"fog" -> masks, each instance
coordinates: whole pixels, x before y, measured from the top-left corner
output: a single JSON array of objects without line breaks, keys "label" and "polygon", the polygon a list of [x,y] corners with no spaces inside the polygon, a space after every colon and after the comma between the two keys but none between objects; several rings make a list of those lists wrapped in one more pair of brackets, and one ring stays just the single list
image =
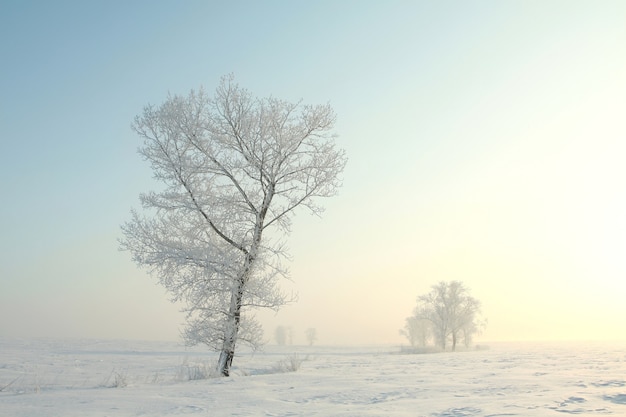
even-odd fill
[{"label": "fog", "polygon": [[294,4],[243,2],[232,5],[192,2],[172,4],[7,4],[0,6],[0,55],[5,64],[0,82],[0,130],[4,159],[0,167],[3,201],[0,211],[0,336],[177,340],[185,317],[153,278],[133,264],[129,253],[118,251],[119,227],[138,205],[138,195],[155,187],[149,168],[136,152],[139,141],[128,126],[145,105],[162,103],[168,92],[184,94],[202,84],[211,92],[223,74],[234,72],[239,83],[258,95],[331,104],[338,115],[337,142],[349,158],[339,195],[322,202],[327,209],[321,218],[298,212],[289,238],[291,279],[282,285],[299,299],[278,313],[258,311],[269,343],[277,326],[293,327],[295,344],[305,343],[304,330],[316,327],[319,344],[406,344],[399,332],[419,296],[439,281],[461,280],[480,301],[488,325],[478,340],[624,340],[626,251],[625,124],[626,95],[625,2],[492,2],[322,2]]}]

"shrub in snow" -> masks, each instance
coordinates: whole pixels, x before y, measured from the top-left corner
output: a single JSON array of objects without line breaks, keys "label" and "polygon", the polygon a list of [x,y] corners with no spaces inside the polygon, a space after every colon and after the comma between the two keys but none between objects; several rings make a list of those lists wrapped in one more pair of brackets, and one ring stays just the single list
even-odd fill
[{"label": "shrub in snow", "polygon": [[301,366],[302,362],[308,358],[302,358],[297,354],[293,354],[284,359],[280,361],[271,369],[275,372],[271,373],[278,373],[295,372],[299,370]]},{"label": "shrub in snow", "polygon": [[215,369],[211,367],[206,364],[189,364],[187,358],[185,358],[182,364],[177,368],[176,379],[179,381],[185,381],[202,380],[217,377],[220,375]]},{"label": "shrub in snow", "polygon": [[127,377],[125,372],[119,372],[114,369],[109,375],[101,384],[102,387],[113,388],[122,388],[127,387],[128,383],[127,382]]}]

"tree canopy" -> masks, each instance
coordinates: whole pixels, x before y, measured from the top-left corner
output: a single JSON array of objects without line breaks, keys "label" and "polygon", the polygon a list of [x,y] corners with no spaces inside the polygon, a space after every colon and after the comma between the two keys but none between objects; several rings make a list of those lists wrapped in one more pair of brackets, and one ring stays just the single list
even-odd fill
[{"label": "tree canopy", "polygon": [[[165,188],[140,195],[143,214],[133,210],[131,220],[123,225],[122,249],[129,250],[137,264],[147,268],[171,294],[173,300],[185,302],[188,322],[182,334],[188,344],[203,343],[220,353],[218,371],[228,376],[238,339],[256,345],[263,331],[250,312],[259,307],[278,309],[290,299],[278,289],[278,280],[288,274],[282,263],[286,254],[283,238],[291,230],[291,216],[296,208],[303,207],[318,215],[323,211],[317,199],[334,195],[341,184],[339,177],[346,163],[345,152],[335,147],[333,130],[335,115],[330,105],[306,105],[271,98],[257,98],[234,82],[234,76],[224,76],[212,97],[202,89],[183,96],[169,96],[161,106],[147,106],[133,123],[134,130],[144,140],[139,152],[151,165],[155,177]],[[278,232],[266,236],[268,228]]]},{"label": "tree canopy", "polygon": [[472,337],[480,331],[484,325],[480,320],[481,303],[469,294],[469,290],[461,281],[454,281],[446,282],[442,281],[432,287],[429,293],[418,296],[417,303],[412,316],[408,317],[405,327],[400,333],[407,337],[413,346],[417,344],[424,345],[431,337],[442,350],[446,349],[448,342],[452,343],[450,349],[455,350],[458,342],[462,339],[467,348],[471,343]]}]

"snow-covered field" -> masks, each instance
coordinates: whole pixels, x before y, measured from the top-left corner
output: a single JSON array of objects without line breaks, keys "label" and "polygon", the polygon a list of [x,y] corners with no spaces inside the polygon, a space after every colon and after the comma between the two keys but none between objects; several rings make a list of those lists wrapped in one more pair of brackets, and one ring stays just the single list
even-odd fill
[{"label": "snow-covered field", "polygon": [[[253,354],[247,353],[237,356],[232,378],[195,379],[212,368],[216,357],[199,349],[189,350],[174,343],[121,341],[19,340],[0,338],[0,416],[60,416],[159,416],[182,415],[223,416],[422,416],[445,417],[478,416],[556,416],[565,414],[626,416],[626,343],[512,344],[491,344],[490,349],[464,352],[413,355],[399,354],[398,347],[266,347],[264,352]],[[298,372],[281,372],[293,360],[302,362]]]}]

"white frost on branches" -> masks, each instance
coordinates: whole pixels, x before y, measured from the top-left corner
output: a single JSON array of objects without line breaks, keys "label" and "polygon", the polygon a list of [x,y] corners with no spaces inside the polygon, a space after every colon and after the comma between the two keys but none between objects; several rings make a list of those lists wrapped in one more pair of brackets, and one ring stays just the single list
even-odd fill
[{"label": "white frost on branches", "polygon": [[147,268],[171,294],[173,300],[185,302],[188,324],[182,335],[189,344],[203,343],[223,353],[217,368],[227,376],[237,340],[257,344],[263,331],[248,310],[259,307],[278,309],[290,299],[278,289],[278,280],[288,274],[281,261],[287,256],[279,233],[274,233],[271,240],[263,234],[269,229],[286,234],[291,230],[291,214],[296,207],[305,207],[316,215],[323,211],[315,198],[333,196],[340,185],[339,176],[346,163],[344,151],[335,149],[332,129],[336,116],[329,105],[310,106],[269,98],[257,98],[235,84],[232,75],[223,78],[213,97],[209,97],[202,89],[187,96],[170,96],[160,107],[147,106],[132,126],[144,142],[139,152],[151,165],[155,178],[164,184],[164,190],[142,194],[140,198],[144,214],[133,211],[131,220],[122,226],[124,237],[120,247],[131,252],[136,263]]}]

